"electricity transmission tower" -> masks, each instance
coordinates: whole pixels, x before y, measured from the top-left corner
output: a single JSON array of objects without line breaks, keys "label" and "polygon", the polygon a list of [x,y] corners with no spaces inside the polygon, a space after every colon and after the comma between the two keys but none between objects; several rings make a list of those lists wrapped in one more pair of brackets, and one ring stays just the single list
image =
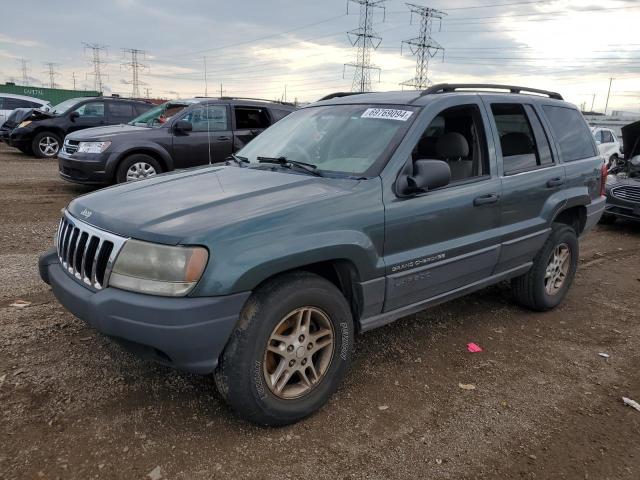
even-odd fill
[{"label": "electricity transmission tower", "polygon": [[[60,74],[56,71],[56,67],[60,65],[59,64],[50,62],[44,63],[47,68],[47,70],[43,73],[47,73],[49,76],[49,87],[53,89],[57,87],[58,86],[55,82],[55,77]],[[75,77],[74,79],[74,84],[75,84]],[[74,85],[74,89],[75,89],[75,85]]]},{"label": "electricity transmission tower", "polygon": [[139,58],[147,56],[145,51],[131,48],[132,49],[122,49],[125,55],[129,54],[131,58],[130,62],[123,63],[123,66],[131,70],[132,74],[131,80],[124,82],[132,85],[132,89],[131,98],[141,98],[140,91],[140,85],[144,85],[145,83],[140,81],[139,75],[141,70],[147,68],[147,65],[140,63]]},{"label": "electricity transmission tower", "polygon": [[101,92],[103,91],[103,76],[107,77],[107,75],[103,74],[103,70],[105,63],[101,58],[101,53],[106,52],[107,46],[98,44],[83,43],[85,50],[88,49],[92,51],[90,62],[93,64],[93,72],[86,75],[94,77],[94,90]]},{"label": "electricity transmission tower", "polygon": [[352,91],[358,91],[363,92],[371,90],[371,70],[377,70],[380,76],[380,68],[371,64],[371,49],[375,50],[380,45],[382,38],[376,34],[373,28],[373,18],[375,9],[382,9],[383,13],[383,22],[385,9],[384,4],[385,0],[348,0],[347,7],[347,14],[349,5],[352,1],[360,6],[359,24],[359,28],[348,32],[347,34],[350,41],[353,46],[357,46],[357,53],[355,62],[345,64],[344,69],[348,66],[355,69],[352,86]]},{"label": "electricity transmission tower", "polygon": [[22,86],[23,85],[29,85],[29,80],[28,67],[29,61],[24,58],[21,58],[17,60],[20,65]]},{"label": "electricity transmission tower", "polygon": [[447,14],[435,9],[414,4],[406,3],[411,13],[411,20],[412,22],[414,13],[420,17],[420,30],[418,36],[408,40],[404,40],[401,45],[401,54],[403,45],[408,45],[412,54],[416,57],[416,66],[415,75],[412,79],[402,83],[401,85],[413,87],[418,90],[425,89],[430,82],[428,78],[428,74],[429,60],[435,56],[441,50],[444,56],[444,48],[431,37],[433,22],[437,19],[441,23],[443,17]]}]

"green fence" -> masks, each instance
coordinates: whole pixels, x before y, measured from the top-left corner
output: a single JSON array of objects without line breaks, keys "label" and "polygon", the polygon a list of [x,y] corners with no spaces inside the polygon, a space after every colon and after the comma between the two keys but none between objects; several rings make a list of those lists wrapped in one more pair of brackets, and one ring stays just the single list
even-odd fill
[{"label": "green fence", "polygon": [[59,89],[55,89],[33,86],[27,86],[17,85],[13,83],[8,83],[4,84],[0,84],[0,93],[5,93],[29,96],[48,101],[53,105],[55,105],[67,99],[81,97],[91,97],[100,96],[102,93],[95,91]]}]

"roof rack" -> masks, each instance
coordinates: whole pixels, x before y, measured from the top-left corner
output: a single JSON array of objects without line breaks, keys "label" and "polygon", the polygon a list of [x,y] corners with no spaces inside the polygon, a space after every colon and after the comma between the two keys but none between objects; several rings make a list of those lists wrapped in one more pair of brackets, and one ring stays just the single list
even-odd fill
[{"label": "roof rack", "polygon": [[318,101],[328,100],[330,99],[344,97],[353,95],[357,95],[362,94],[369,93],[371,92],[336,92],[327,95],[319,99]]},{"label": "roof rack", "polygon": [[[247,97],[222,96],[217,98],[221,100],[244,100],[259,101],[271,103],[277,103],[290,106],[295,106],[295,103],[287,102],[279,100],[273,100],[257,98]],[[198,98],[212,98],[210,97],[195,97]]]},{"label": "roof rack", "polygon": [[431,94],[446,93],[462,89],[471,90],[477,90],[477,91],[486,89],[501,90],[509,90],[510,93],[533,93],[547,96],[552,99],[563,100],[563,98],[559,93],[538,89],[523,87],[506,85],[492,84],[450,84],[444,83],[434,85],[424,90],[420,94],[420,96]]}]

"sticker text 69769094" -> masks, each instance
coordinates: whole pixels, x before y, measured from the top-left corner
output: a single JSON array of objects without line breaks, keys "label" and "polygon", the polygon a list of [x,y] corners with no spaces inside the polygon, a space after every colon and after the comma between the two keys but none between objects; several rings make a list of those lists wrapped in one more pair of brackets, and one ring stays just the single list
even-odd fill
[{"label": "sticker text 69769094", "polygon": [[412,111],[398,109],[378,108],[368,108],[361,116],[361,118],[392,119],[390,120],[406,121],[410,118],[413,113]]}]

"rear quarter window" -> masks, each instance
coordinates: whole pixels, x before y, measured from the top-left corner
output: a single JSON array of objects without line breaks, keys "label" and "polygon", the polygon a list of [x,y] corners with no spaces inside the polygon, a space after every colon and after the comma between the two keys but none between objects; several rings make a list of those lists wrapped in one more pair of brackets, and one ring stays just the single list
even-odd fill
[{"label": "rear quarter window", "polygon": [[593,137],[582,115],[576,110],[570,108],[557,106],[545,105],[543,108],[545,114],[549,121],[553,135],[559,147],[563,161],[568,162],[592,157],[598,154],[594,147]]}]

